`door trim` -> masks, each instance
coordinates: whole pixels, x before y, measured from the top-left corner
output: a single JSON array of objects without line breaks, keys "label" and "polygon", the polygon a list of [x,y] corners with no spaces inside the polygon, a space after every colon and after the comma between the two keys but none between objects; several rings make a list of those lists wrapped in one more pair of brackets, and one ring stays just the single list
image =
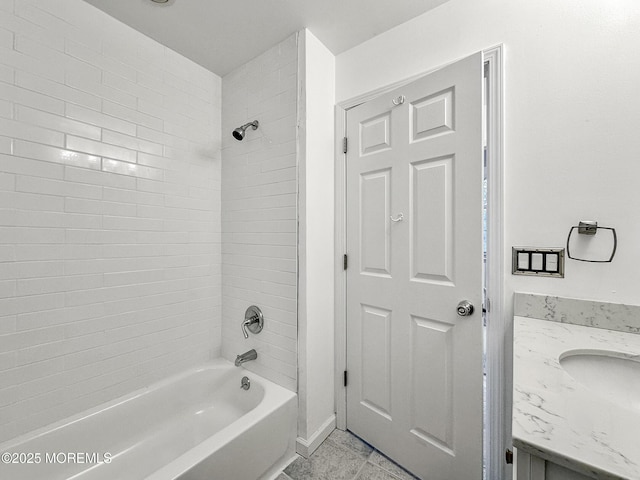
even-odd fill
[{"label": "door trim", "polygon": [[487,314],[486,361],[487,383],[485,402],[485,430],[484,434],[486,478],[506,479],[511,477],[511,468],[506,465],[504,458],[506,448],[510,446],[511,430],[511,373],[506,370],[505,345],[511,320],[506,314],[504,293],[504,260],[505,256],[503,214],[504,177],[503,173],[504,153],[504,69],[504,48],[502,44],[484,51],[484,59],[488,66],[489,87],[487,105],[489,116],[487,131],[488,154],[487,158],[488,178],[488,201],[487,290],[491,305]]},{"label": "door trim", "polygon": [[[503,44],[483,50],[484,60],[488,64],[489,92],[488,107],[491,121],[488,127],[488,161],[489,206],[487,270],[489,278],[487,286],[488,296],[491,300],[491,310],[488,317],[487,344],[487,395],[484,402],[489,406],[488,413],[490,421],[485,432],[485,456],[487,478],[505,478],[502,458],[510,433],[506,407],[510,393],[504,388],[510,385],[506,380],[504,343],[509,322],[504,318],[503,271],[504,248],[503,241]],[[343,373],[346,369],[347,340],[346,335],[346,272],[343,268],[343,255],[346,251],[346,155],[343,151],[343,139],[346,135],[346,116],[349,109],[446,66],[442,66],[339,103],[335,108],[335,258],[334,266],[335,278],[335,377],[336,427],[342,430],[346,430],[346,389],[343,383]],[[492,441],[486,441],[487,434]]]}]

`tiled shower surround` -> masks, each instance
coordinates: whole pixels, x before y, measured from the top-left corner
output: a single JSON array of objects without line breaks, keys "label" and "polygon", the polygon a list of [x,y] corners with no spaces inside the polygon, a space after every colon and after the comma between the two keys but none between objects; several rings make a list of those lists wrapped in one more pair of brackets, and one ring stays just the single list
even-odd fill
[{"label": "tiled shower surround", "polygon": [[[296,147],[297,121],[297,35],[293,35],[222,79],[222,203],[223,319],[222,323],[223,355],[231,361],[238,354],[254,348],[258,351],[258,360],[247,363],[245,367],[291,390],[296,390],[297,287],[297,173]],[[253,304],[258,305],[265,315],[265,329],[258,335],[252,335],[246,340],[242,337],[241,326],[246,308]],[[248,128],[244,140],[239,142],[230,135],[233,129],[256,119],[261,123],[257,131]]]},{"label": "tiled shower surround", "polygon": [[[0,0],[0,442],[119,396],[221,353],[220,78],[79,0]],[[249,231],[237,237],[241,245],[254,233]],[[290,322],[292,306],[280,305]],[[243,275],[239,264],[234,281]],[[287,246],[293,244],[287,228]],[[288,275],[283,285],[293,285]]]}]

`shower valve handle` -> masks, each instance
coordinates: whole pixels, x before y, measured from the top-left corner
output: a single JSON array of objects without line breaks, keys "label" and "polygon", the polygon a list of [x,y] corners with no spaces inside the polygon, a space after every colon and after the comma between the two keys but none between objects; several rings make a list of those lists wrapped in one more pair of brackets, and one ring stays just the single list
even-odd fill
[{"label": "shower valve handle", "polygon": [[259,319],[257,315],[253,316],[245,319],[242,324],[242,328],[243,334],[246,340],[249,336],[247,329],[247,327],[249,327],[254,324],[259,322]]},{"label": "shower valve handle", "polygon": [[244,320],[241,325],[242,330],[244,338],[248,340],[249,332],[256,334],[260,333],[262,331],[264,324],[264,318],[262,313],[258,306],[250,306],[245,313]]}]

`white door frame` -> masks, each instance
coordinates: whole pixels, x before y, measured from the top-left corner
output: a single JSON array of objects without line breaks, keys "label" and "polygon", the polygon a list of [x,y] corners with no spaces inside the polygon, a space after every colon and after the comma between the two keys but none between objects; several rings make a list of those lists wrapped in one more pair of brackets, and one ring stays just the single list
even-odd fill
[{"label": "white door frame", "polygon": [[[487,260],[488,278],[487,289],[491,307],[487,313],[487,342],[486,346],[487,394],[485,400],[487,415],[484,444],[487,479],[505,479],[504,449],[508,447],[510,412],[505,411],[511,394],[504,389],[511,383],[505,381],[505,364],[504,351],[505,333],[510,322],[503,314],[505,310],[503,291],[503,263],[504,257],[503,232],[503,45],[483,50],[489,82],[487,105],[489,112],[490,125],[486,125],[488,144],[488,233]],[[347,110],[432,72],[436,69],[414,76],[338,104],[335,109],[335,244],[336,258],[334,266],[335,276],[335,377],[336,416],[337,428],[346,430],[346,389],[344,385],[344,374],[346,367],[346,273],[343,267],[343,255],[346,251],[346,155],[343,150],[343,139],[346,135],[346,118]]]}]

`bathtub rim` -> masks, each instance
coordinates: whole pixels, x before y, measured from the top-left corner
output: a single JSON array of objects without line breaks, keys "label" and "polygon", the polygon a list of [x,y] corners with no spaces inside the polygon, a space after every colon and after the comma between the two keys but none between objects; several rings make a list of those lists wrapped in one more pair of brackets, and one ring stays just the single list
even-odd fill
[{"label": "bathtub rim", "polygon": [[[4,452],[21,447],[26,442],[37,439],[47,434],[68,426],[122,404],[151,393],[179,380],[206,370],[223,369],[238,370],[264,388],[264,397],[258,405],[248,412],[245,416],[259,408],[269,396],[278,395],[278,391],[282,389],[281,393],[283,401],[287,396],[295,397],[297,394],[255,373],[249,371],[243,367],[235,367],[232,362],[220,357],[193,366],[131,392],[59,420],[30,431],[8,440],[0,444],[0,452]],[[215,435],[228,428],[228,426],[218,431]]]},{"label": "bathtub rim", "polygon": [[[294,420],[294,429],[297,419],[297,394],[256,374],[249,371],[248,375],[252,383],[256,377],[265,390],[264,399],[254,408],[233,422],[163,466],[148,476],[143,480],[174,480],[186,473],[220,448],[236,437],[248,431],[260,421],[280,409],[292,408]],[[290,443],[291,453],[295,454],[294,448],[295,438]]]}]

